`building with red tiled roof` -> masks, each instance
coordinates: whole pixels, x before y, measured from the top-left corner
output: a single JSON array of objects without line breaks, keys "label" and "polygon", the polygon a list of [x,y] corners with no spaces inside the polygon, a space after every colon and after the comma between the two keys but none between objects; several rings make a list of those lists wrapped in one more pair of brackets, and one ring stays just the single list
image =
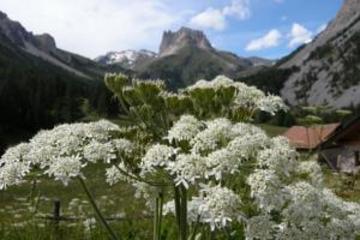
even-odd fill
[{"label": "building with red tiled roof", "polygon": [[356,116],[349,120],[338,123],[323,125],[312,127],[294,126],[282,135],[289,139],[291,145],[293,146],[298,150],[316,150],[320,161],[327,163],[332,169],[350,173],[356,171],[360,171],[360,116]]},{"label": "building with red tiled roof", "polygon": [[311,127],[294,126],[287,130],[283,135],[289,139],[290,143],[294,147],[299,150],[310,150],[318,148],[320,145],[322,143],[337,129],[340,124],[338,123],[332,123],[334,124],[329,124]]}]

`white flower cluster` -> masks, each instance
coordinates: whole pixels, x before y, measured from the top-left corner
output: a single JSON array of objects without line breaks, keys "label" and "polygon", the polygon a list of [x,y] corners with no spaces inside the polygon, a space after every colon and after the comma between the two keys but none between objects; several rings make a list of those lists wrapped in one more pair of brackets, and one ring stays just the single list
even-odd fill
[{"label": "white flower cluster", "polygon": [[7,150],[0,160],[0,189],[3,189],[10,185],[13,185],[22,183],[23,178],[30,170],[30,163],[26,160],[26,156],[30,150],[28,144],[20,144],[16,146]]},{"label": "white flower cluster", "polygon": [[132,82],[133,85],[137,87],[154,87],[160,90],[165,89],[166,85],[164,81],[162,80],[147,80],[133,79]]},{"label": "white flower cluster", "polygon": [[122,139],[112,140],[112,133],[120,130],[118,126],[106,120],[102,120],[97,122],[89,123],[64,124],[56,127],[51,130],[42,130],[31,139],[29,143],[24,143],[8,149],[4,155],[0,158],[0,189],[4,189],[8,186],[20,183],[26,174],[30,171],[32,167],[36,166],[44,170],[44,173],[57,180],[61,180],[64,184],[68,184],[69,180],[74,177],[81,176],[81,170],[89,162],[95,162],[100,160],[108,163],[119,156],[129,155],[133,149],[132,144],[128,140]]},{"label": "white flower cluster", "polygon": [[195,84],[190,86],[185,89],[188,91],[193,91],[199,89],[213,89],[217,90],[221,88],[225,88],[234,86],[234,81],[231,79],[226,77],[226,76],[221,75],[219,76],[218,76],[214,79],[212,81],[202,80],[197,81]]},{"label": "white flower cluster", "polygon": [[176,185],[182,185],[188,189],[190,184],[195,184],[197,180],[203,176],[207,171],[206,159],[200,155],[192,154],[180,154],[176,157],[176,161],[169,162],[166,169],[173,177],[174,175],[174,180]]},{"label": "white flower cluster", "polygon": [[[258,153],[258,168],[248,177],[247,181],[251,188],[251,195],[254,199],[261,212],[260,216],[254,216],[247,221],[246,235],[248,239],[339,239],[355,239],[356,234],[360,233],[360,227],[354,219],[359,219],[360,215],[360,205],[351,203],[347,203],[337,197],[327,189],[322,186],[322,174],[319,165],[313,161],[309,161],[301,162],[297,161],[297,155],[285,139],[280,137],[272,139],[269,145]],[[276,218],[273,218],[275,212]]]},{"label": "white flower cluster", "polygon": [[296,170],[298,166],[298,162],[294,160],[296,160],[297,156],[297,152],[292,148],[290,146],[287,139],[283,137],[278,137],[271,140],[271,144],[270,148],[267,148],[259,152],[257,157],[259,168],[267,168],[273,170],[277,173],[286,177],[290,177],[291,174]]},{"label": "white flower cluster", "polygon": [[190,115],[183,115],[174,125],[168,132],[168,136],[166,138],[171,142],[175,140],[178,141],[184,141],[182,140],[188,141],[190,140],[200,132],[203,127],[203,124],[198,120],[194,117]]},{"label": "white flower cluster", "polygon": [[[221,187],[220,185],[214,186],[202,185],[198,196],[191,199],[188,203],[188,221],[194,223],[198,222],[206,224],[209,224],[212,231],[216,229],[224,228],[235,219],[240,219],[242,214],[240,210],[241,202],[240,197],[231,190],[225,187]],[[175,214],[175,209],[173,200],[164,205],[164,214]]]},{"label": "white flower cluster", "polygon": [[[174,139],[180,141],[187,141],[190,147],[190,153],[184,152],[179,148],[176,149],[172,146],[156,144],[150,147],[143,158],[140,166],[142,173],[154,172],[158,168],[167,170],[174,179],[176,186],[181,184],[187,188],[191,185],[195,184],[198,179],[208,179],[213,177],[218,181],[227,175],[236,173],[243,162],[248,160],[255,156],[258,151],[268,146],[271,142],[270,140],[262,130],[249,124],[239,123],[233,124],[227,119],[221,118],[210,121],[200,121],[192,116],[184,115],[169,131],[166,139]],[[175,143],[171,140],[171,144]]]},{"label": "white flower cluster", "polygon": [[222,146],[222,144],[228,142],[230,135],[232,124],[229,120],[222,118],[206,122],[206,128],[202,131],[197,134],[190,142],[192,146],[192,152],[195,154],[205,154],[215,150]]},{"label": "white flower cluster", "polygon": [[269,113],[273,115],[280,110],[284,110],[288,109],[280,97],[272,95],[267,95],[262,91],[254,87],[248,86],[245,84],[240,82],[236,82],[222,75],[217,77],[211,81],[201,80],[186,89],[186,91],[191,92],[203,89],[208,89],[216,91],[220,89],[231,88],[235,88],[235,95],[233,101],[235,107],[250,110],[250,111],[259,110]]},{"label": "white flower cluster", "polygon": [[145,155],[142,159],[140,166],[142,173],[141,175],[145,175],[146,173],[150,173],[155,172],[157,168],[163,168],[168,167],[170,162],[174,160],[176,155],[177,151],[176,149],[170,146],[158,144],[155,144],[149,148]]},{"label": "white flower cluster", "polygon": [[114,185],[120,181],[124,181],[125,182],[129,181],[129,180],[119,169],[125,170],[126,168],[123,162],[120,162],[117,167],[114,165],[109,168],[106,169],[106,173],[105,174],[106,178],[106,182],[110,185]]}]

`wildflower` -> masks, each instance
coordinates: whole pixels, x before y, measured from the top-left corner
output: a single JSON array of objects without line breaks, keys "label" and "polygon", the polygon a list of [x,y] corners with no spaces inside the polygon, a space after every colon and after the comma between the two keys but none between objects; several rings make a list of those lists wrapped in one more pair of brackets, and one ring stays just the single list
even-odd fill
[{"label": "wildflower", "polygon": [[203,177],[207,170],[206,162],[205,158],[195,154],[179,154],[174,162],[169,162],[167,168],[166,168],[174,178],[175,185],[182,185],[188,189],[190,184],[195,184],[196,180],[197,180]]},{"label": "wildflower", "polygon": [[59,180],[63,182],[64,185],[67,185],[71,178],[79,176],[81,176],[81,170],[84,165],[80,160],[82,159],[78,156],[70,156],[68,157],[60,157],[56,158],[54,162],[50,165],[49,165],[47,171],[46,169],[45,174],[47,174],[51,177],[55,177],[55,180]]},{"label": "wildflower", "polygon": [[145,155],[142,159],[141,164],[141,168],[143,172],[144,173],[156,171],[155,170],[156,167],[166,167],[170,161],[172,161],[174,157],[176,154],[176,149],[172,147],[164,145],[158,144],[155,145],[149,148]]},{"label": "wildflower", "polygon": [[192,139],[190,143],[192,147],[192,152],[196,154],[207,153],[211,151],[215,150],[221,147],[222,143],[227,142],[229,137],[229,133],[232,125],[230,121],[226,119],[223,118],[219,119],[214,119],[216,120],[206,122],[206,129],[200,132]]},{"label": "wildflower", "polygon": [[175,141],[173,140],[180,141],[189,141],[193,138],[199,133],[203,126],[203,124],[198,120],[194,117],[190,115],[183,115],[174,125],[168,132],[168,136],[166,138],[171,142]]},{"label": "wildflower", "polygon": [[198,197],[194,197],[192,200],[199,201],[198,212],[201,217],[201,221],[209,224],[212,231],[218,228],[222,228],[226,227],[229,223],[238,218],[241,213],[239,209],[241,202],[239,196],[229,189],[225,187],[222,187],[219,185],[212,187],[205,185],[203,185],[200,191],[200,195]]}]

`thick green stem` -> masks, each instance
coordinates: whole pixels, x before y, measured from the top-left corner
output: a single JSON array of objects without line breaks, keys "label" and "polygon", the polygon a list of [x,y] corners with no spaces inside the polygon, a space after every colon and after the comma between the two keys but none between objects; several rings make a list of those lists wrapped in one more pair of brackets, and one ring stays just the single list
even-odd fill
[{"label": "thick green stem", "polygon": [[163,194],[161,191],[159,194],[159,209],[158,226],[158,239],[162,238],[161,237],[161,229],[162,225],[163,211],[163,203],[164,201]]},{"label": "thick green stem", "polygon": [[92,195],[89,190],[84,181],[80,176],[79,178],[78,178],[93,208],[99,220],[108,232],[111,237],[112,240],[118,240],[118,238],[107,222],[106,220],[100,211]]},{"label": "thick green stem", "polygon": [[178,228],[179,234],[179,239],[182,240],[187,240],[187,191],[185,187],[181,186],[175,186],[174,189],[175,194],[174,198],[175,204],[175,209]]},{"label": "thick green stem", "polygon": [[153,239],[156,240],[160,240],[161,238],[161,229],[162,223],[163,205],[163,194],[161,191],[156,199],[155,204],[155,206],[153,228]]},{"label": "thick green stem", "polygon": [[153,240],[158,240],[158,220],[159,214],[158,216],[159,210],[159,198],[157,197],[155,201],[155,207],[154,216],[153,225],[154,223],[153,228]]},{"label": "thick green stem", "polygon": [[180,189],[181,189],[181,225],[182,240],[186,240],[187,238],[187,218],[187,191],[185,187],[181,185]]},{"label": "thick green stem", "polygon": [[174,194],[175,192],[174,196],[175,208],[175,212],[178,228],[179,232],[181,231],[180,226],[180,214],[181,216],[180,211],[180,193],[178,187],[175,186],[174,189]]}]

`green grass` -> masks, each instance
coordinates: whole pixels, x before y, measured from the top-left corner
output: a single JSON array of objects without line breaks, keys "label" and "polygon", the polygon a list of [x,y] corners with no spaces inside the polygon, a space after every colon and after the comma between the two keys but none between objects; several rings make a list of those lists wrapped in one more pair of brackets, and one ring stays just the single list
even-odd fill
[{"label": "green grass", "polygon": [[[51,221],[42,219],[41,217],[52,214],[53,208],[53,201],[58,198],[61,203],[61,215],[67,217],[76,217],[84,219],[94,218],[95,215],[79,182],[74,180],[66,188],[61,182],[57,182],[44,177],[40,177],[36,186],[35,191],[32,191],[32,181],[30,178],[24,183],[18,186],[11,187],[4,191],[0,191],[0,239],[83,239],[87,238],[92,239],[108,239],[107,233],[103,231],[99,223],[96,223],[90,234],[86,232],[83,224],[83,220],[72,222],[62,222],[56,232]],[[105,170],[103,164],[91,165],[85,170],[86,182],[97,202],[105,217],[109,217],[124,216],[123,220],[113,221],[110,223],[117,233],[122,235],[124,239],[149,239],[151,235],[152,223],[151,218],[147,217],[150,213],[145,211],[145,207],[143,202],[134,198],[134,193],[131,187],[125,184],[121,184],[111,187],[105,182],[104,178]],[[77,204],[71,204],[72,201]]]},{"label": "green grass", "polygon": [[359,176],[357,177],[352,176],[335,172],[330,169],[326,166],[323,167],[324,180],[324,184],[331,189],[339,196],[344,199],[348,201],[356,202],[360,202],[360,181]]},{"label": "green grass", "polygon": [[271,137],[275,137],[280,135],[284,133],[288,128],[284,127],[282,127],[266,124],[260,124],[257,126],[261,128]]}]

